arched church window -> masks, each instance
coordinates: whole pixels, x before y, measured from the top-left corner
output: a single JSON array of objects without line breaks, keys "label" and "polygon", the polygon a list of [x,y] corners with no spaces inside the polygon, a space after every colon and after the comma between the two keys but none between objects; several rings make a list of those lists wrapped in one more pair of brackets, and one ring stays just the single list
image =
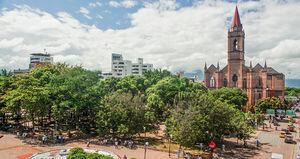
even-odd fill
[{"label": "arched church window", "polygon": [[235,74],[232,76],[233,86],[236,87],[237,87],[238,76]]},{"label": "arched church window", "polygon": [[224,78],[223,82],[223,86],[226,87],[227,87],[227,84],[228,82],[226,78]]},{"label": "arched church window", "polygon": [[210,87],[215,87],[215,81],[214,77],[211,77],[210,82]]},{"label": "arched church window", "polygon": [[247,89],[247,79],[245,77],[243,80],[243,89]]},{"label": "arched church window", "polygon": [[238,50],[238,40],[236,38],[233,43],[234,45],[233,46],[234,50]]},{"label": "arched church window", "polygon": [[262,80],[259,76],[258,81],[258,86],[261,87],[262,85]]}]

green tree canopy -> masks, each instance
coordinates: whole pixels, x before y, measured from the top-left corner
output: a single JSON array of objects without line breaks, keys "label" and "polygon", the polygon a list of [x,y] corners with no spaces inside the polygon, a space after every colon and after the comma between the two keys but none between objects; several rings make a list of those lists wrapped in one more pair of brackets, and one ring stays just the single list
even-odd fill
[{"label": "green tree canopy", "polygon": [[224,135],[232,134],[236,134],[240,138],[247,138],[252,131],[252,127],[247,123],[246,118],[241,111],[234,108],[234,106],[216,99],[213,96],[199,93],[193,95],[188,99],[187,97],[185,100],[178,102],[177,108],[175,109],[170,118],[168,118],[166,123],[167,127],[167,133],[176,141],[180,144],[184,146],[191,147],[197,142],[206,142],[212,139],[220,141]]},{"label": "green tree canopy", "polygon": [[100,135],[110,135],[123,138],[130,137],[138,133],[143,132],[145,126],[149,130],[153,129],[156,123],[156,120],[153,112],[151,112],[145,103],[145,97],[140,94],[133,97],[131,93],[119,93],[117,92],[107,96],[103,100],[102,105],[97,115],[97,125]]},{"label": "green tree canopy", "polygon": [[246,92],[238,88],[230,88],[224,87],[220,89],[211,90],[209,93],[213,96],[221,101],[226,102],[226,103],[234,105],[236,108],[241,110],[243,106],[245,106],[247,102],[247,96]]},{"label": "green tree canopy", "polygon": [[266,110],[269,109],[285,109],[283,102],[280,98],[276,97],[270,97],[272,98],[267,98],[258,100],[254,108],[255,108],[255,112],[259,114],[260,113],[266,113]]}]

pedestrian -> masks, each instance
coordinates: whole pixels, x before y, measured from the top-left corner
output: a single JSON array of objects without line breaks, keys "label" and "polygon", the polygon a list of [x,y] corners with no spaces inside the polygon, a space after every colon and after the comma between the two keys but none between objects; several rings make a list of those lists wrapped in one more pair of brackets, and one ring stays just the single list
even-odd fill
[{"label": "pedestrian", "polygon": [[118,142],[119,141],[115,140],[115,147],[117,150],[118,146]]},{"label": "pedestrian", "polygon": [[256,140],[256,145],[258,149],[260,143],[259,140]]},{"label": "pedestrian", "polygon": [[203,150],[203,143],[200,143],[199,145],[201,150]]},{"label": "pedestrian", "polygon": [[63,135],[60,135],[60,143],[63,143],[64,142],[64,138]]},{"label": "pedestrian", "polygon": [[222,144],[222,151],[225,151],[225,146],[226,145]]},{"label": "pedestrian", "polygon": [[124,155],[123,159],[127,159],[127,157],[128,156]]},{"label": "pedestrian", "polygon": [[87,147],[89,147],[90,143],[90,141],[87,142]]}]

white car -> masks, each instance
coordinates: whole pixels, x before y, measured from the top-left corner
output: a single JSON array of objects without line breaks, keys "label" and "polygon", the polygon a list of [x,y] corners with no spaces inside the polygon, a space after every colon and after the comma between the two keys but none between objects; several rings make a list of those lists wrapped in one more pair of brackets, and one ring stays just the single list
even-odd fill
[{"label": "white car", "polygon": [[272,153],[271,159],[283,159],[283,155],[281,154],[276,153]]}]

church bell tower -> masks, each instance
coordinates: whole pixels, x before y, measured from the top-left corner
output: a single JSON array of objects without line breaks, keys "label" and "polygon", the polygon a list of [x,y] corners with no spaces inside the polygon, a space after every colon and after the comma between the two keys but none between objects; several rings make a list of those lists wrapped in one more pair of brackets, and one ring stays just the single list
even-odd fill
[{"label": "church bell tower", "polygon": [[237,87],[242,88],[243,82],[243,70],[245,62],[244,57],[244,43],[245,35],[242,24],[241,23],[237,6],[236,6],[231,26],[229,30],[228,31],[228,72],[227,79],[229,88],[230,87]]}]

